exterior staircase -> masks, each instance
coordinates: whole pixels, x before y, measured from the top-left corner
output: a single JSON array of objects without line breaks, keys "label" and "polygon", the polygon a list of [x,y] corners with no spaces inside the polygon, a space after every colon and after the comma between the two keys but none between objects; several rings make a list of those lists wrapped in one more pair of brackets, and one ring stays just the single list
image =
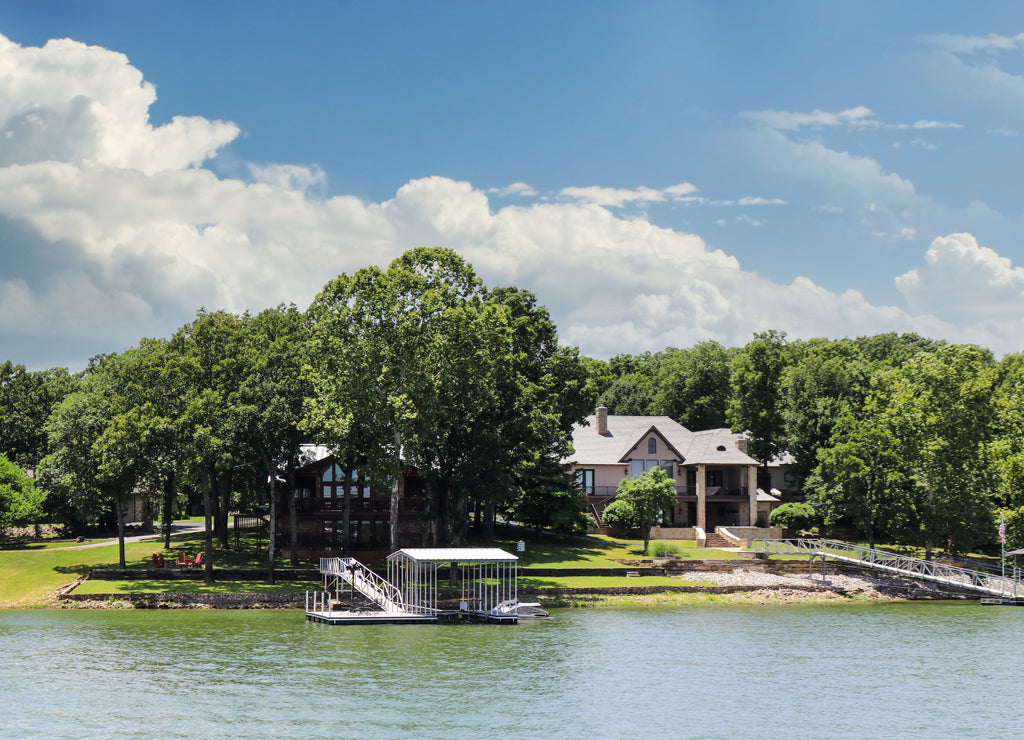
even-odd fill
[{"label": "exterior staircase", "polygon": [[735,544],[716,532],[711,532],[706,535],[705,547],[710,548],[732,548],[736,546]]}]

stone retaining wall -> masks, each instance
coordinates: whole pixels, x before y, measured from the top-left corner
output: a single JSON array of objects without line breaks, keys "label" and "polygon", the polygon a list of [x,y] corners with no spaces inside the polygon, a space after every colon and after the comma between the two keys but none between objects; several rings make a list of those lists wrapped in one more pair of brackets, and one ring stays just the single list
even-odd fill
[{"label": "stone retaining wall", "polygon": [[92,603],[129,602],[136,608],[222,608],[235,609],[258,608],[303,608],[305,604],[305,594],[264,594],[256,593],[234,594],[149,593],[139,594],[80,594],[71,593],[61,596],[63,600],[83,604]]},{"label": "stone retaining wall", "polygon": [[[140,570],[92,569],[89,577],[94,580],[128,581],[133,580],[188,580],[203,581],[205,573],[204,568],[185,569],[165,568],[149,568]],[[265,581],[267,577],[267,569],[235,569],[213,568],[214,580],[241,581]],[[275,581],[320,581],[322,577],[318,569],[283,569],[274,571]]]}]

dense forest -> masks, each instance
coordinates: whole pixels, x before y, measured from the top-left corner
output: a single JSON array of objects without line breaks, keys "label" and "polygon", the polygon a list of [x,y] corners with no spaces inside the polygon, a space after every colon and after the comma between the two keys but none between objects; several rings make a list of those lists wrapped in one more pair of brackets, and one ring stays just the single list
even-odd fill
[{"label": "dense forest", "polygon": [[31,372],[9,359],[0,366],[0,527],[51,522],[78,533],[92,520],[124,529],[127,500],[144,495],[154,518],[168,524],[173,513],[202,505],[210,523],[207,541],[226,545],[229,510],[271,504],[302,460],[302,443],[325,444],[352,467],[359,465],[379,488],[397,493],[402,466],[412,465],[424,475],[439,544],[463,543],[473,522],[487,538],[497,515],[570,533],[584,525],[581,494],[559,462],[570,452],[571,430],[600,402],[613,414],[666,415],[694,430],[727,426],[750,435],[750,455],[764,462],[785,454],[819,526],[853,528],[870,542],[904,543],[962,553],[994,543],[1000,514],[1006,517],[1008,545],[1024,547],[1024,357],[1016,353],[997,360],[986,349],[891,333],[853,339],[790,340],[780,331],[759,332],[743,347],[727,348],[713,341],[601,361],[560,345],[551,317],[530,292],[513,287],[488,288],[454,251],[422,247],[397,258],[385,271],[372,266],[329,282],[305,313],[285,304],[253,315],[202,311],[168,338],[148,338],[119,353],[94,357],[80,373],[58,368]]}]

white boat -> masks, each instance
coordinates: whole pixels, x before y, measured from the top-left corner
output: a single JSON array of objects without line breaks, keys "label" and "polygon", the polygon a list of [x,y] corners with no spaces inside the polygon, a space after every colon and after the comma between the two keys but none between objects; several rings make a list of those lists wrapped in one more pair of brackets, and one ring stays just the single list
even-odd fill
[{"label": "white boat", "polygon": [[515,616],[519,619],[545,619],[550,618],[549,612],[542,607],[540,603],[534,602],[521,602],[514,600],[508,600],[498,604],[491,612],[501,616]]}]

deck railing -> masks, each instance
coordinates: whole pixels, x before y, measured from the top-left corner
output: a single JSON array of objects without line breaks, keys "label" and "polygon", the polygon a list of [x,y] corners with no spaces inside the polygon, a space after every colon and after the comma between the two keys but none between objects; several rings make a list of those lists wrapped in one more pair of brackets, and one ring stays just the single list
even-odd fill
[{"label": "deck railing", "polygon": [[798,554],[817,555],[860,564],[879,570],[926,580],[944,585],[967,589],[1001,596],[1024,595],[1024,582],[1019,579],[985,571],[969,569],[933,560],[922,559],[835,540],[797,538],[786,540],[755,540],[750,543],[751,550],[767,555],[776,554]]},{"label": "deck railing", "polygon": [[353,587],[358,592],[370,599],[388,613],[403,612],[404,608],[401,592],[392,584],[352,557],[344,558],[321,558],[320,569],[322,573],[337,576]]}]

